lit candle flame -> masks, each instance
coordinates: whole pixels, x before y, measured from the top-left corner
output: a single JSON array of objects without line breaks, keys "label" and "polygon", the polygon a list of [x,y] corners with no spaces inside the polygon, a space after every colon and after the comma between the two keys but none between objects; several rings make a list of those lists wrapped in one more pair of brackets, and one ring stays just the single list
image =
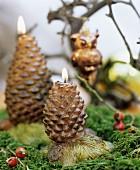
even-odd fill
[{"label": "lit candle flame", "polygon": [[19,16],[18,20],[17,25],[18,34],[25,34],[26,32],[25,24],[22,16]]},{"label": "lit candle flame", "polygon": [[66,68],[63,68],[62,73],[62,78],[64,81],[65,84],[68,80],[68,73]]}]

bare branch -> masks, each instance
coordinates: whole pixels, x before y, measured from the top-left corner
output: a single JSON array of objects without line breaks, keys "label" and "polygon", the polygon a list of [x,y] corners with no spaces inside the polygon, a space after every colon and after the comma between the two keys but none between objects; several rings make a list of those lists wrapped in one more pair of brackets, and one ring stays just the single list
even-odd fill
[{"label": "bare branch", "polygon": [[140,15],[134,5],[132,1],[131,0],[128,2],[120,0],[113,0],[112,3],[113,4],[121,3],[131,6],[135,12],[139,19],[140,19]]},{"label": "bare branch", "polygon": [[126,39],[118,25],[114,17],[112,9],[112,1],[108,0],[107,1],[107,2],[109,9],[109,14],[106,14],[107,16],[111,18],[114,23],[122,38],[123,39],[129,53],[130,57],[130,62],[133,67],[135,64],[135,59],[134,61],[133,56],[129,45]]},{"label": "bare branch", "polygon": [[[71,22],[69,20],[69,23],[72,28],[72,33],[80,32],[79,31],[80,29],[83,24],[86,20],[85,18],[87,18],[93,14],[106,5],[106,4],[104,0],[98,3],[98,5],[94,5],[96,1],[95,0],[93,1],[87,1],[87,2],[79,0],[75,0],[75,1],[66,5],[66,2],[65,5],[61,7],[56,11],[50,11],[48,15],[48,17],[49,23],[53,21],[54,20],[63,20],[65,22],[64,20],[67,19],[67,20],[72,19],[74,20]],[[83,14],[78,20],[78,18],[73,16],[72,13],[73,15],[73,7],[80,5],[86,7],[89,9],[88,10],[85,14]],[[89,5],[93,5],[92,8],[89,8],[88,7]]]},{"label": "bare branch", "polygon": [[131,118],[131,122],[125,125],[127,128],[130,127],[132,127],[135,121],[135,116],[131,114],[126,114],[126,116]]},{"label": "bare branch", "polygon": [[[62,2],[63,6],[61,7],[56,11],[50,11],[47,17],[48,18],[48,22],[50,23],[55,20],[60,20],[68,24],[71,28],[71,30],[69,34],[73,34],[79,32],[83,24],[87,19],[90,16],[106,5],[105,1],[104,0],[96,4],[94,4],[98,2],[95,0],[89,1],[75,0],[73,2],[69,3],[67,3],[62,0]],[[79,6],[81,6],[79,5],[86,7],[88,9],[86,13],[82,15],[78,20],[78,18],[73,16],[73,11],[74,7]],[[71,48],[73,51],[74,47],[73,44],[70,39],[69,37],[68,40],[70,45],[71,43]],[[64,33],[65,30],[61,30],[64,31],[60,33],[62,33],[62,36],[65,36]]]},{"label": "bare branch", "polygon": [[74,0],[74,6],[83,6],[87,8],[87,2],[80,0]]},{"label": "bare branch", "polygon": [[96,90],[91,87],[85,79],[76,74],[75,75],[80,81],[84,83],[87,89],[93,94],[94,94],[99,101],[104,104],[113,111],[116,111],[117,109],[104,100],[98,93]]},{"label": "bare branch", "polygon": [[[99,1],[98,5],[95,5],[84,14],[80,17],[82,18],[88,18],[102,8],[106,5],[106,2],[104,0],[100,2]],[[72,27],[71,31],[72,29],[71,34],[73,34],[79,32],[79,31],[86,20],[82,20],[80,21],[76,22],[78,21],[73,21],[72,25],[71,23],[71,29]]]},{"label": "bare branch", "polygon": [[[48,17],[49,22],[53,21],[54,20],[61,20],[65,22],[67,21],[67,25],[68,23],[71,27],[71,31],[70,34],[78,33],[86,19],[84,18],[88,18],[102,8],[106,5],[106,4],[105,0],[103,0],[97,4],[97,1],[94,0],[92,1],[74,0],[73,2],[69,3],[67,3],[62,0],[62,2],[63,6],[61,7],[56,11],[51,11],[49,12]],[[80,5],[86,7],[87,7],[88,11],[84,14],[78,19],[78,18],[73,16],[73,8]],[[115,22],[114,22],[124,41],[127,47],[127,48],[130,55],[131,63],[134,67],[135,60],[133,59],[131,50],[128,43],[127,42],[118,25],[115,20]],[[120,0],[112,0],[111,2],[110,0],[110,5],[113,4],[119,3],[123,3],[127,5],[130,5],[134,10],[140,19],[140,16],[134,5],[131,0],[129,0],[129,2],[124,1]],[[70,45],[71,44],[73,49],[74,49],[73,45],[70,41]],[[69,35],[63,34],[61,35],[63,36],[67,36]],[[92,5],[92,8],[89,8],[90,5]],[[112,11],[112,8],[111,9]],[[114,19],[114,16],[113,17]],[[63,32],[64,34],[64,31]]]},{"label": "bare branch", "polygon": [[31,33],[31,32],[39,25],[35,23],[32,27],[27,30],[27,34]]},{"label": "bare branch", "polygon": [[[26,31],[26,34],[29,34],[39,25],[35,23],[33,26]],[[17,33],[16,38],[18,38],[23,34],[18,34]]]},{"label": "bare branch", "polygon": [[86,17],[77,17],[70,15],[66,14],[65,17],[66,17],[73,20],[81,20],[81,21],[85,20],[85,21],[89,19]]},{"label": "bare branch", "polygon": [[104,0],[100,2],[99,1],[98,5],[93,6],[93,8],[92,8],[83,15],[82,17],[87,17],[87,18],[94,14],[95,13],[106,5],[106,2]]},{"label": "bare branch", "polygon": [[[138,68],[139,70],[140,66],[140,52],[139,50],[138,57],[138,58],[136,62],[136,68]],[[138,42],[137,40],[137,44],[140,44],[140,37]]]},{"label": "bare branch", "polygon": [[57,32],[57,34],[61,35],[61,41],[63,45],[64,43],[64,37],[69,36],[69,35],[65,33],[66,28],[68,24],[66,22],[65,25],[62,31],[61,32]]}]

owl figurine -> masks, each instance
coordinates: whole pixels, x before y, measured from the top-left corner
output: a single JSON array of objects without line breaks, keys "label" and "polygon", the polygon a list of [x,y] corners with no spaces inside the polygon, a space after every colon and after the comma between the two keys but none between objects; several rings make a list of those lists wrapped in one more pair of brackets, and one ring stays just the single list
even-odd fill
[{"label": "owl figurine", "polygon": [[86,30],[85,30],[81,33],[77,33],[70,36],[70,38],[74,43],[76,49],[73,51],[72,58],[72,63],[74,67],[78,67],[78,68],[80,72],[81,76],[87,80],[90,86],[93,86],[96,79],[97,71],[97,69],[101,66],[102,62],[102,56],[100,52],[96,49],[97,43],[97,39],[99,36],[98,31],[95,31],[97,32],[93,34]]}]

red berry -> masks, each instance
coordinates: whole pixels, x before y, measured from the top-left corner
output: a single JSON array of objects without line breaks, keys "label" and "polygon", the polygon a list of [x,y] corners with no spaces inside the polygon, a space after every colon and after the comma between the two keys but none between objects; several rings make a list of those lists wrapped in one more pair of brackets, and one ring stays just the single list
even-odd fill
[{"label": "red berry", "polygon": [[115,123],[114,128],[114,129],[122,131],[125,129],[125,126],[123,122],[121,121],[119,121]]},{"label": "red berry", "polygon": [[118,111],[116,111],[114,115],[114,119],[118,121],[124,120],[124,116],[125,117],[123,113],[124,112]]},{"label": "red berry", "polygon": [[6,161],[10,167],[15,167],[18,163],[18,161],[16,157],[10,157],[10,158],[6,160]]},{"label": "red berry", "polygon": [[20,147],[16,149],[15,153],[18,158],[24,158],[26,155],[26,150],[24,148]]}]

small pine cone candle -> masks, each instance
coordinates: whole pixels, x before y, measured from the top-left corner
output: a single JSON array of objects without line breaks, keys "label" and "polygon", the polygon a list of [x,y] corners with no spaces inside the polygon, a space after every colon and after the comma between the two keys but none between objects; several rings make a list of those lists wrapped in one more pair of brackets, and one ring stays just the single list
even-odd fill
[{"label": "small pine cone candle", "polygon": [[47,157],[50,162],[61,162],[63,166],[71,166],[77,163],[87,159],[93,159],[102,155],[105,155],[112,150],[114,146],[109,142],[104,141],[100,138],[96,136],[95,132],[89,129],[84,129],[85,123],[86,125],[86,120],[87,116],[85,112],[84,102],[80,96],[78,91],[76,89],[76,85],[73,83],[67,83],[55,82],[52,88],[49,92],[49,96],[45,104],[44,113],[45,117],[43,121],[46,128],[46,132],[52,141],[50,145],[44,153],[48,152],[47,153]]},{"label": "small pine cone candle", "polygon": [[65,67],[62,72],[62,76],[64,79],[64,83],[58,82],[54,83],[51,90],[49,91],[49,95],[46,101],[43,113],[44,113],[45,117],[43,121],[46,128],[46,132],[52,141],[50,145],[44,153],[48,152],[47,153],[47,157],[50,162],[61,162],[63,166],[71,166],[80,161],[88,159],[93,159],[107,153],[112,150],[114,146],[109,142],[104,141],[96,136],[95,132],[89,129],[84,129],[86,122],[87,115],[85,112],[84,102],[80,96],[78,91],[76,89],[77,86],[73,83],[66,83],[68,76]]},{"label": "small pine cone candle", "polygon": [[87,31],[83,31],[82,33],[73,34],[70,38],[74,41],[74,44],[76,48],[73,53],[72,56],[72,60],[73,66],[77,67],[79,69],[81,76],[87,80],[89,84],[89,85],[93,86],[96,79],[97,70],[102,63],[102,56],[100,52],[96,49],[97,43],[97,39],[99,36],[98,32],[97,32],[94,34],[92,34]]},{"label": "small pine cone candle", "polygon": [[18,39],[16,49],[13,60],[8,73],[7,84],[5,94],[6,94],[6,98],[7,110],[9,114],[9,120],[15,125],[19,123],[24,123],[41,122],[44,116],[43,113],[44,101],[52,84],[51,80],[50,79],[51,74],[48,70],[46,63],[45,57],[40,51],[40,49],[37,44],[35,40],[35,38],[30,35],[21,35]]},{"label": "small pine cone candle", "polygon": [[46,132],[49,137],[54,141],[58,143],[74,142],[75,141],[80,138],[84,136],[84,127],[86,123],[86,120],[87,116],[85,112],[84,102],[80,96],[79,95],[79,91],[75,90],[77,86],[73,83],[65,83],[57,82],[55,83],[54,83],[52,88],[49,92],[49,96],[45,104],[44,113],[45,117],[43,121],[46,128]]}]

